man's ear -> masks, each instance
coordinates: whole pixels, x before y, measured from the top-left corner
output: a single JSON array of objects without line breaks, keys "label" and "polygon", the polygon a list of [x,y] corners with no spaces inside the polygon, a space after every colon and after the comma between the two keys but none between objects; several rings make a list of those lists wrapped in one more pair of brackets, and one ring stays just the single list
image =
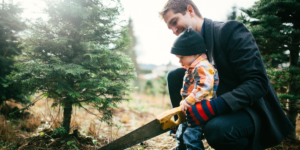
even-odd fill
[{"label": "man's ear", "polygon": [[193,17],[195,16],[194,9],[193,10],[192,6],[188,5],[187,8],[187,14],[188,12],[190,16]]}]

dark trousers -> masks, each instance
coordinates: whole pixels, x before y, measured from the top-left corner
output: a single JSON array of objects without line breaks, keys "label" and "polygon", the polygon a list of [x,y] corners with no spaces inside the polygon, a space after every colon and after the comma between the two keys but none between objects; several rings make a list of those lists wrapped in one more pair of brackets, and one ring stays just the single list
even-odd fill
[{"label": "dark trousers", "polygon": [[[244,110],[241,110],[236,112],[225,114],[220,115],[215,117],[206,123],[204,130],[204,134],[209,145],[215,149],[221,149],[240,150],[247,149],[251,145],[254,132],[254,124],[250,115]],[[170,97],[173,108],[178,107],[180,102],[182,99],[180,93],[183,83],[183,78],[186,70],[181,68],[177,68],[169,72],[167,77],[168,87]],[[177,118],[175,115],[175,121]],[[191,131],[190,134],[194,134]],[[178,139],[179,141],[183,139]]]},{"label": "dark trousers", "polygon": [[188,126],[188,122],[185,122],[179,125],[176,133],[176,137],[178,145],[177,146],[177,150],[205,150],[202,140],[203,132],[204,132],[203,130],[205,126],[205,124],[194,127],[190,127]]}]

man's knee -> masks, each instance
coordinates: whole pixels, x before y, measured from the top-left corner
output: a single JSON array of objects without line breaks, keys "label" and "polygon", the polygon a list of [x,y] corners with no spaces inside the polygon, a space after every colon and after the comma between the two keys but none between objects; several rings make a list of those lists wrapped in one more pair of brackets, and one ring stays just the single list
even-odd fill
[{"label": "man's knee", "polygon": [[204,130],[205,137],[209,145],[217,149],[222,149],[223,146],[227,144],[225,143],[231,143],[237,140],[238,140],[238,138],[233,131],[233,127],[230,125],[226,123],[227,122],[221,119],[215,118],[214,118],[207,123]]},{"label": "man's knee", "polygon": [[204,133],[206,138],[209,145],[216,149],[242,149],[246,147],[251,139],[254,133],[254,124],[249,114],[243,110],[234,113],[221,115],[214,118],[207,123],[204,129]]}]

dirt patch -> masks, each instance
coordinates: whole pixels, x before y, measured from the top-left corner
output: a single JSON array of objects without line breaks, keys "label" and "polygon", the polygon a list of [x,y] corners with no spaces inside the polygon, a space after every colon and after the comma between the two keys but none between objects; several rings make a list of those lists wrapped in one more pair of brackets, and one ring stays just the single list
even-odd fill
[{"label": "dirt patch", "polygon": [[266,149],[267,150],[299,150],[300,148],[300,141],[299,139],[295,140],[292,139],[287,137],[288,138],[286,138],[281,142],[282,143],[274,147]]},{"label": "dirt patch", "polygon": [[283,141],[282,144],[283,150],[299,150],[300,148],[300,140],[293,140],[287,139]]},{"label": "dirt patch", "polygon": [[95,149],[100,148],[100,145],[105,145],[106,143],[106,139],[104,138],[92,139],[91,137],[87,137],[80,135],[80,133],[76,130],[71,134],[67,137],[61,137],[53,136],[52,133],[53,131],[49,129],[45,129],[39,134],[41,135],[33,137],[25,139],[27,141],[22,143],[24,144],[22,145],[17,149],[19,150],[32,149],[32,150],[45,149],[61,149],[65,150],[74,149]]}]

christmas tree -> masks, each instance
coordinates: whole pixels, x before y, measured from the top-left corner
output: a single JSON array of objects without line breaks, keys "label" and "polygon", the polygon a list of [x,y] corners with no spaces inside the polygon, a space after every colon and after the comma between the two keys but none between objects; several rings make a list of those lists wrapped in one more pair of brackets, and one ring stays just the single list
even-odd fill
[{"label": "christmas tree", "polygon": [[128,84],[129,80],[134,78],[134,67],[129,58],[122,51],[127,48],[130,39],[127,34],[127,28],[118,24],[123,23],[117,18],[122,8],[119,1],[85,0],[48,0],[45,11],[49,18],[46,22],[40,19],[32,24],[31,29],[26,38],[24,53],[25,55],[19,58],[20,63],[16,65],[21,72],[16,72],[10,76],[11,79],[19,81],[23,87],[34,91],[43,93],[43,96],[54,100],[53,106],[62,105],[64,110],[63,117],[63,127],[66,131],[66,137],[70,130],[70,126],[72,110],[72,106],[78,106],[83,108],[89,112],[85,105],[91,105],[99,111],[100,115],[98,115],[100,120],[109,122],[112,116],[112,108],[116,107],[118,103],[125,99],[129,94],[130,88]]},{"label": "christmas tree", "polygon": [[[134,30],[132,20],[130,17],[128,23],[127,27],[128,29],[128,34],[131,40],[129,41],[131,41],[127,49],[125,50],[125,54],[128,55],[131,59],[134,65],[136,74],[137,74],[138,77],[139,73],[139,69],[137,61],[137,57],[136,53],[135,48],[137,41],[137,40],[134,34]],[[137,78],[134,82],[134,86],[138,87],[140,86],[139,83],[138,79]]]}]

